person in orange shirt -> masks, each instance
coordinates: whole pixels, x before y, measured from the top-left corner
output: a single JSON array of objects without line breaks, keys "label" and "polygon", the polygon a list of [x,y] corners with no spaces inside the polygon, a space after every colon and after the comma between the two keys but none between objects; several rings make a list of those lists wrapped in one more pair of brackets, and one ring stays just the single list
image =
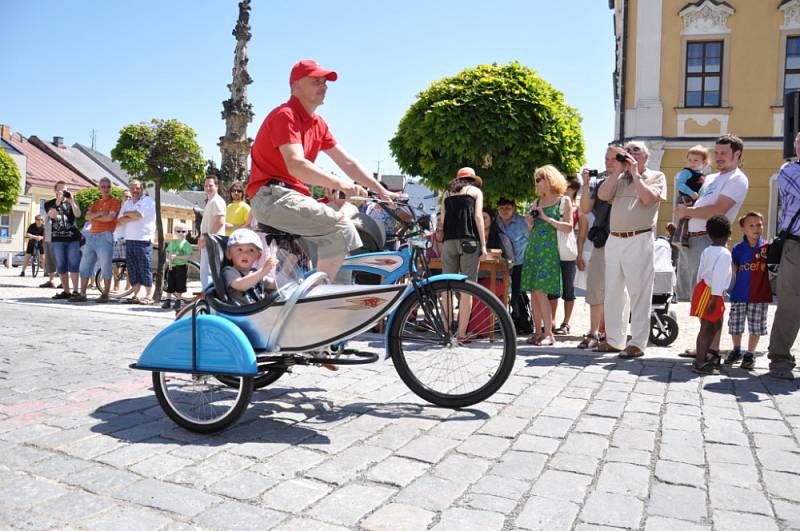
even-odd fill
[{"label": "person in orange shirt", "polygon": [[73,302],[87,302],[86,292],[89,281],[95,270],[95,266],[98,262],[105,287],[104,293],[95,301],[99,303],[108,303],[112,273],[112,263],[114,240],[113,235],[117,221],[117,216],[121,208],[121,203],[111,195],[111,183],[109,178],[103,178],[97,183],[102,197],[91,205],[85,215],[86,222],[91,222],[91,229],[87,237],[80,263],[79,271],[81,279],[80,293],[73,295],[68,301]]}]

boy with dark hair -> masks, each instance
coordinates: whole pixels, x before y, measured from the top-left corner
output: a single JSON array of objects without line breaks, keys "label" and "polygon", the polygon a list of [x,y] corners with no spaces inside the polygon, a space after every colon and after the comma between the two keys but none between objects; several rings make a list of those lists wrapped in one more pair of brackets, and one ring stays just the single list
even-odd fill
[{"label": "boy with dark hair", "polygon": [[732,273],[731,268],[732,260],[730,251],[725,247],[731,233],[730,223],[724,215],[718,214],[709,218],[706,223],[706,230],[712,243],[702,253],[697,274],[697,283],[692,294],[690,315],[700,317],[701,323],[696,342],[696,357],[691,370],[698,374],[709,375],[718,373],[720,358],[718,351],[714,351],[709,348],[721,331],[724,311],[723,293],[730,283]]},{"label": "boy with dark hair", "polygon": [[[760,213],[750,211],[738,220],[744,234],[744,240],[733,247],[732,258],[735,275],[735,284],[730,294],[731,308],[728,322],[734,348],[728,355],[725,361],[725,365],[733,365],[741,360],[741,369],[751,370],[754,366],[755,351],[761,336],[767,335],[767,311],[772,298],[767,269],[766,252],[767,242],[762,238],[763,230],[763,217]],[[749,334],[747,351],[742,355],[741,342],[746,320],[748,324]]]}]

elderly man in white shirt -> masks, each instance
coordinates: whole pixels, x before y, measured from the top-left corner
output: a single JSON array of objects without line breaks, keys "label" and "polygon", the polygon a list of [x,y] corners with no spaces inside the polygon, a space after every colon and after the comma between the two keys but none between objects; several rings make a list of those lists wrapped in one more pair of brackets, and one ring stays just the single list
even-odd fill
[{"label": "elderly man in white shirt", "polygon": [[[148,196],[144,195],[141,182],[137,180],[130,180],[129,186],[132,197],[123,204],[120,210],[117,225],[120,230],[120,236],[125,239],[126,261],[129,280],[133,288],[133,295],[126,302],[134,304],[152,304],[151,298],[153,282],[152,265],[152,242],[155,234],[156,218],[155,202]],[[145,289],[145,295],[141,300],[138,296],[143,285]]]}]

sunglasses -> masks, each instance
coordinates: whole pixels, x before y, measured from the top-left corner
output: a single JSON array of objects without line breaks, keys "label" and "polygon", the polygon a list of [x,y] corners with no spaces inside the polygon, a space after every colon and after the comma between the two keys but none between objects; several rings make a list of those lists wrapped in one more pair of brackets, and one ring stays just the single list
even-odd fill
[{"label": "sunglasses", "polygon": [[230,190],[231,193],[243,193],[243,191],[241,190],[235,189]]},{"label": "sunglasses", "polygon": [[535,183],[539,183],[545,180],[543,177],[540,177],[535,179]]},{"label": "sunglasses", "polygon": [[188,232],[187,230],[176,230],[175,232],[178,234],[184,234]]}]

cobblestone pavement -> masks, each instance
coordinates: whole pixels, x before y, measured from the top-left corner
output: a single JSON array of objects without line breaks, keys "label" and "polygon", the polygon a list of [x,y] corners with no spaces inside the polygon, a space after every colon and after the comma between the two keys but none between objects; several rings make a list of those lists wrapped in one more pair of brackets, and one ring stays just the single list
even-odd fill
[{"label": "cobblestone pavement", "polygon": [[[0,528],[136,529],[232,528],[277,529],[430,529],[443,530],[546,529],[800,529],[800,394],[795,383],[782,383],[763,376],[766,359],[759,358],[755,374],[733,369],[718,377],[695,377],[676,353],[692,343],[697,329],[692,319],[682,316],[679,340],[669,348],[649,348],[644,360],[629,362],[572,348],[578,338],[567,338],[555,348],[532,348],[521,343],[513,376],[490,401],[458,412],[422,404],[399,380],[390,362],[332,372],[302,367],[254,396],[253,404],[236,426],[217,436],[199,436],[178,428],[162,413],[151,390],[150,374],[127,369],[151,337],[171,319],[169,312],[139,306],[62,303],[48,300],[53,291],[34,288],[41,280],[14,277],[16,270],[0,272]],[[589,311],[578,305],[573,330],[584,330]],[[381,348],[379,336],[365,336],[359,345]]]}]

